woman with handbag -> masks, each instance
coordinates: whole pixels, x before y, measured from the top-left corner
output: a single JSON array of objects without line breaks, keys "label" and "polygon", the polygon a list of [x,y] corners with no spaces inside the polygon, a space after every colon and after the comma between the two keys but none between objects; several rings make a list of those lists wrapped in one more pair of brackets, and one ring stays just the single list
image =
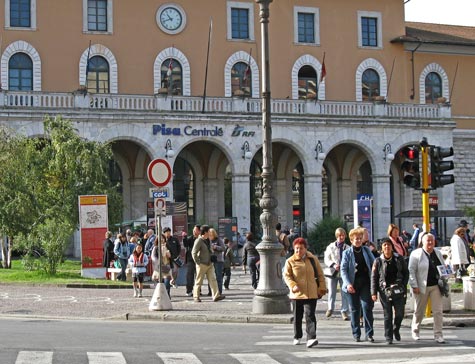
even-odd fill
[{"label": "woman with handbag", "polygon": [[223,241],[219,238],[217,233],[215,229],[211,228],[210,227],[209,232],[210,246],[213,257],[213,255],[217,258],[212,258],[212,262],[214,260],[214,266],[219,293],[222,294],[223,286],[223,281],[224,259],[224,252],[226,248]]},{"label": "woman with handbag", "polygon": [[[392,242],[388,237],[382,240],[382,253],[379,257],[375,259],[372,270],[371,283],[372,300],[375,302],[378,297],[378,292],[384,315],[384,332],[387,344],[393,344],[393,336],[396,341],[401,341],[400,330],[401,324],[404,317],[404,310],[407,294],[407,285],[409,277],[409,273],[404,258],[394,252],[394,248]],[[393,310],[394,312],[394,323],[393,320]]]},{"label": "woman with handbag", "polygon": [[307,241],[302,238],[296,238],[293,243],[294,254],[286,260],[284,271],[284,279],[290,291],[290,298],[293,303],[293,307],[294,345],[299,345],[303,335],[302,328],[302,320],[305,312],[306,331],[307,339],[306,347],[310,348],[318,344],[316,336],[316,319],[315,312],[318,299],[325,295],[327,291],[325,280],[322,269],[318,260],[313,254],[307,251]]},{"label": "woman with handbag", "polygon": [[335,305],[338,285],[340,286],[341,296],[341,313],[342,319],[346,321],[349,320],[348,309],[349,311],[349,303],[347,293],[342,290],[342,279],[340,273],[340,264],[343,251],[350,247],[345,243],[346,237],[346,231],[340,227],[336,229],[335,234],[336,241],[329,244],[326,249],[324,255],[324,262],[326,266],[324,269],[324,274],[327,278],[328,294],[328,308],[326,312],[326,317],[330,317],[335,309]]},{"label": "woman with handbag", "polygon": [[146,271],[146,267],[148,263],[148,259],[147,255],[143,253],[142,245],[138,244],[135,248],[129,259],[129,263],[132,268],[132,273],[134,293],[134,297],[142,297],[144,275]]},{"label": "woman with handbag", "polygon": [[152,277],[153,281],[164,283],[167,292],[170,298],[171,278],[172,280],[171,269],[171,254],[167,248],[166,243],[166,238],[162,233],[161,238],[161,252],[161,278],[159,275],[159,260],[158,235],[154,242],[154,246],[151,254],[154,271]]},{"label": "woman with handbag", "polygon": [[466,275],[466,268],[470,262],[469,249],[468,245],[465,240],[465,235],[466,229],[463,227],[458,227],[455,231],[450,241],[451,251],[451,263],[453,267],[453,271],[456,272],[456,282],[461,284],[462,280],[462,276]]}]

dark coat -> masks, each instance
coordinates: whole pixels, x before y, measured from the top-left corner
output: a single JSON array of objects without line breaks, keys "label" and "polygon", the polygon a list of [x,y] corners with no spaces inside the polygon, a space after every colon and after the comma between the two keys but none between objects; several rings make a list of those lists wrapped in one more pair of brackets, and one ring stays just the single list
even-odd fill
[{"label": "dark coat", "polygon": [[108,268],[110,267],[110,263],[114,258],[114,243],[108,238],[103,241],[103,256],[102,267]]}]

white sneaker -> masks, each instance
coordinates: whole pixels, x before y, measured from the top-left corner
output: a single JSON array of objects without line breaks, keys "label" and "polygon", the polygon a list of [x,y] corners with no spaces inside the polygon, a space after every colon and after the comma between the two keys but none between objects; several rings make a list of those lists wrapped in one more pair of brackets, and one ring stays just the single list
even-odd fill
[{"label": "white sneaker", "polygon": [[443,337],[441,336],[437,337],[436,336],[435,341],[438,343],[445,343],[445,341]]},{"label": "white sneaker", "polygon": [[412,336],[413,340],[418,341],[420,340],[420,337],[418,333],[412,332]]},{"label": "white sneaker", "polygon": [[138,295],[137,291],[134,291],[134,296],[133,296],[135,299]]},{"label": "white sneaker", "polygon": [[294,339],[293,341],[293,345],[300,345],[301,344],[301,340],[299,339]]},{"label": "white sneaker", "polygon": [[311,339],[307,341],[307,345],[306,343],[307,348],[310,348],[318,344],[318,340],[315,338],[316,339]]}]

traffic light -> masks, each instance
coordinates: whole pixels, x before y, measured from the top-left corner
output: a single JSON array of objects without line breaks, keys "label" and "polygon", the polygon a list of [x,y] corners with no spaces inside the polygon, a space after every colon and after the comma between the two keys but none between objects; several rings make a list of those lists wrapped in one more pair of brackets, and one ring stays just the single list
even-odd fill
[{"label": "traffic light", "polygon": [[430,146],[431,170],[431,188],[434,189],[450,184],[454,183],[454,176],[451,174],[445,174],[443,173],[454,169],[454,165],[453,161],[444,161],[444,158],[450,157],[454,155],[454,152],[452,147],[445,148],[437,146]]},{"label": "traffic light", "polygon": [[412,188],[419,189],[421,186],[421,177],[419,169],[419,147],[415,146],[405,147],[400,152],[404,160],[401,165],[401,169],[404,174],[403,180],[405,185]]}]

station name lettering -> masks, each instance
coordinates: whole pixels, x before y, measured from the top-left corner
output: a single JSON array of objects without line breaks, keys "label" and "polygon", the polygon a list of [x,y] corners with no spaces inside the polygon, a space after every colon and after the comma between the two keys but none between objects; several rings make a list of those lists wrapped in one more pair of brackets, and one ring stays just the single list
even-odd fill
[{"label": "station name lettering", "polygon": [[[200,129],[194,128],[191,126],[187,126],[183,129],[183,135],[194,136],[216,136],[220,137],[224,135],[222,128],[215,127],[210,129],[205,127]],[[166,124],[161,124],[159,125],[153,125],[153,135],[158,135],[156,134],[167,136],[173,135],[174,136],[178,136],[182,135],[182,131],[181,128],[175,128],[167,127]]]}]

